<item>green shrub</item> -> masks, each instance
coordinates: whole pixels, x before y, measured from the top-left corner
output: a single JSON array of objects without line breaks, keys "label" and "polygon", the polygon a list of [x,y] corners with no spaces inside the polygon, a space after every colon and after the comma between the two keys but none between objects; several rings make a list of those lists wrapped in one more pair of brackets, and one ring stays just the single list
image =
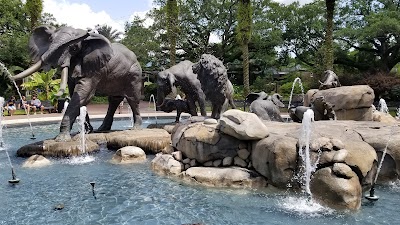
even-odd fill
[{"label": "green shrub", "polygon": [[106,96],[94,96],[91,101],[91,103],[98,104],[102,104],[107,103],[108,105],[108,97]]},{"label": "green shrub", "polygon": [[234,94],[233,98],[236,100],[244,100],[245,98],[246,97],[242,95],[244,95],[244,89],[243,85],[233,85],[234,90]]},{"label": "green shrub", "polygon": [[[287,82],[280,86],[279,91],[279,92],[282,96],[286,97],[286,98],[290,96],[293,84],[293,82]],[[294,87],[293,94],[302,94],[301,88],[299,84],[297,82],[296,85]],[[307,84],[303,84],[304,94],[306,93],[308,89],[308,85]]]},{"label": "green shrub", "polygon": [[271,82],[265,77],[258,76],[251,86],[250,87],[251,91],[254,92],[259,92],[263,91],[267,93],[270,93],[274,91],[275,89],[275,83]]},{"label": "green shrub", "polygon": [[156,99],[157,93],[157,84],[153,83],[152,84],[146,85],[144,88],[144,100],[147,101],[149,100],[151,95],[153,94],[155,97]]}]

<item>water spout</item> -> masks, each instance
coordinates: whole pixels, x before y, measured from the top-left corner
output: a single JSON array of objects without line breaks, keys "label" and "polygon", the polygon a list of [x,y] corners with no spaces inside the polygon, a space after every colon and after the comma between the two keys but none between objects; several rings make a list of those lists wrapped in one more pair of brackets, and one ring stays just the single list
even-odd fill
[{"label": "water spout", "polygon": [[80,129],[80,138],[81,144],[80,149],[82,154],[86,153],[85,132],[86,134],[85,126],[87,110],[86,106],[82,106],[80,109],[79,121]]},{"label": "water spout", "polygon": [[[150,95],[149,104],[149,108],[150,108],[152,100],[153,100],[153,105],[155,114],[157,112],[156,106],[156,102],[155,99],[154,94],[152,94]],[[155,117],[156,124],[158,124],[157,118],[156,114]]]},{"label": "water spout", "polygon": [[302,83],[300,78],[298,76],[293,82],[290,96],[288,106],[288,110],[289,110],[291,106],[292,98],[294,90],[294,88],[296,83],[299,83],[300,89],[301,87],[302,96],[302,100],[304,103],[304,91]]},{"label": "water spout", "polygon": [[304,113],[302,124],[301,131],[299,139],[299,154],[302,159],[303,165],[303,174],[301,178],[302,178],[305,193],[311,198],[310,182],[311,178],[311,174],[315,171],[317,162],[314,166],[312,164],[311,166],[310,151],[310,142],[312,127],[312,123],[314,120],[314,114],[313,110],[309,109]]},{"label": "water spout", "polygon": [[380,98],[378,107],[380,112],[387,113],[389,113],[388,107],[385,100],[382,98]]},{"label": "water spout", "polygon": [[[30,119],[29,114],[26,108],[27,107],[23,107],[25,108],[25,112],[27,116],[28,121],[30,128],[32,136],[31,139],[36,139],[36,138],[33,131],[32,125]],[[11,73],[8,70],[3,63],[0,62],[0,66],[6,74],[10,77],[12,77]],[[21,100],[22,100],[22,95],[17,84],[16,84],[15,80],[12,80],[13,83],[16,89]],[[5,105],[4,104],[4,98],[3,100],[3,104],[1,106]]]}]

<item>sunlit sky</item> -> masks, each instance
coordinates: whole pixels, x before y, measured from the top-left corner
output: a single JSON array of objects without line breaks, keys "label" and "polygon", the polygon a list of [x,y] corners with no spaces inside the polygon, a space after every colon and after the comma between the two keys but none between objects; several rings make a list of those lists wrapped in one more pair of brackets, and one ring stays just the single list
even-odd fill
[{"label": "sunlit sky", "polygon": [[[152,0],[44,0],[44,12],[51,13],[56,19],[58,23],[62,23],[77,28],[83,28],[81,29],[92,28],[98,24],[106,24],[120,31],[124,31],[124,23],[132,20],[133,16],[139,16],[143,18],[146,13],[152,8]],[[293,2],[293,0],[275,0],[285,4]],[[303,3],[308,3],[314,0],[299,0]]]}]

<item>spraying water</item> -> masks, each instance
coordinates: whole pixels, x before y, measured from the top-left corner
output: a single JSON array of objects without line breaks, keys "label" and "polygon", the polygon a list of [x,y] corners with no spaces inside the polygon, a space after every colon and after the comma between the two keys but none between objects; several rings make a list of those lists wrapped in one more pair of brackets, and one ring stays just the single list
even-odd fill
[{"label": "spraying water", "polygon": [[[154,111],[156,114],[157,110],[156,107],[156,103],[155,99],[154,94],[152,94],[150,95],[149,104],[149,109],[151,105],[152,100],[153,102]],[[156,124],[158,124],[157,121],[157,117],[155,114],[155,118]]]},{"label": "spraying water", "polygon": [[293,82],[290,96],[289,100],[288,109],[290,109],[291,105],[292,98],[294,90],[295,84],[298,83],[299,83],[301,89],[302,95],[302,100],[304,103],[304,91],[302,83],[300,78],[298,77],[296,78],[295,78],[294,82]]},{"label": "spraying water", "polygon": [[[25,106],[25,112],[27,116],[28,120],[28,121],[32,135],[31,139],[36,139],[33,131],[32,125],[30,119],[29,114]],[[0,62],[0,67],[2,67],[4,72],[10,77],[12,77],[11,73],[8,70],[3,63]],[[16,89],[21,100],[22,100],[22,94],[21,94],[18,86],[14,80],[12,80],[13,83]],[[3,106],[2,104],[1,106]]]},{"label": "spraying water", "polygon": [[400,107],[398,107],[396,111],[396,119],[398,119],[399,121],[400,117]]},{"label": "spraying water", "polygon": [[311,165],[310,152],[310,140],[312,128],[312,123],[314,120],[314,114],[313,110],[309,109],[304,113],[301,130],[299,141],[299,155],[302,157],[304,173],[302,177],[303,179],[305,191],[307,195],[311,197],[310,184],[311,176],[312,172],[314,172],[316,168],[316,167]]},{"label": "spraying water", "polygon": [[130,123],[131,121],[130,127],[134,127],[134,119],[132,110],[129,104],[128,105],[128,110],[130,117]]},{"label": "spraying water", "polygon": [[86,134],[85,126],[85,122],[87,111],[87,110],[86,106],[82,106],[80,109],[79,121],[80,129],[81,148],[81,152],[82,154],[86,153],[85,132]]},{"label": "spraying water", "polygon": [[385,113],[389,113],[389,112],[386,102],[383,98],[380,98],[378,108],[379,106],[379,111]]}]

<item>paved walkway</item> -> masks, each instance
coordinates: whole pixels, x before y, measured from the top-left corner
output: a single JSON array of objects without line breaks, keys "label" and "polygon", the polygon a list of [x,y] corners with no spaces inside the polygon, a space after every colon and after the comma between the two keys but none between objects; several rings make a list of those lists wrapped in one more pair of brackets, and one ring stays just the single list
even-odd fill
[{"label": "paved walkway", "polygon": [[[3,119],[2,124],[6,125],[13,124],[11,125],[26,124],[30,122],[32,123],[54,122],[61,121],[62,118],[61,113],[50,113],[52,114],[47,113],[43,114],[38,113],[35,115],[30,114],[29,116],[25,115],[4,116]],[[142,117],[152,116],[163,117],[170,117],[174,118],[176,116],[176,112],[167,113],[160,111],[155,112],[153,105],[148,102],[141,101],[140,106],[140,112]],[[86,107],[91,119],[104,118],[108,108],[108,104],[90,104]],[[127,106],[125,103],[119,115],[118,112],[118,108],[114,117],[119,118],[117,117],[124,118],[129,118],[131,115]]]}]

